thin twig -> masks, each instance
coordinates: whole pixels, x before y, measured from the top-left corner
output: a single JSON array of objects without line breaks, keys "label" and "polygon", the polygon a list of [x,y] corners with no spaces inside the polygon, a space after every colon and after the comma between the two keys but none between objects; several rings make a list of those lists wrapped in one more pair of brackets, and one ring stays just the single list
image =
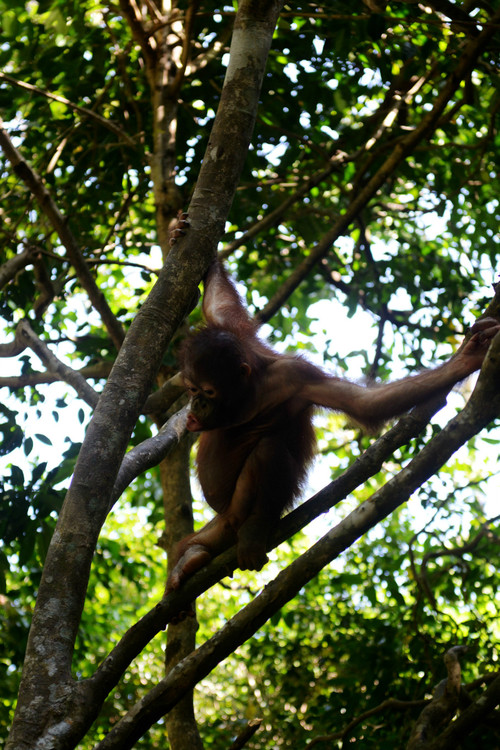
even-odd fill
[{"label": "thin twig", "polygon": [[21,81],[3,72],[0,72],[0,80],[3,80],[17,87],[31,92],[62,104],[85,117],[93,119],[103,127],[117,135],[122,140],[126,142],[129,146],[136,147],[137,145],[136,141],[111,120],[107,119],[90,109],[80,106],[61,96],[40,88],[27,82]]},{"label": "thin twig", "polygon": [[13,144],[8,133],[4,128],[0,117],[0,145],[11,164],[14,171],[32,192],[44,214],[46,215],[64,247],[82,285],[89,297],[91,304],[100,315],[107,330],[115,346],[119,349],[124,337],[124,332],[120,323],[111,310],[104,295],[97,285],[95,280],[91,273],[78,244],[70,228],[66,217],[61,213],[50,192],[42,179],[25,160]]}]

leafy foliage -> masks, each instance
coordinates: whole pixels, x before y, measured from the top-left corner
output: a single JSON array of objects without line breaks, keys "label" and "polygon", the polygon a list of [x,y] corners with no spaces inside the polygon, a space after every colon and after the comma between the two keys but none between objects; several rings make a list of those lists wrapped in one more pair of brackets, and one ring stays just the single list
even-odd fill
[{"label": "leafy foliage", "polygon": [[[421,368],[448,356],[473,318],[485,308],[498,269],[499,177],[498,172],[499,36],[496,30],[477,54],[468,72],[458,75],[465,54],[489,23],[488,8],[462,3],[418,3],[358,4],[332,0],[318,5],[303,1],[282,9],[268,60],[253,139],[220,248],[276,347],[308,352],[349,377],[385,378]],[[55,382],[60,377],[15,337],[19,322],[26,319],[42,344],[101,392],[116,354],[116,342],[99,306],[105,300],[115,320],[127,331],[155,282],[165,254],[160,229],[190,202],[220,98],[235,11],[231,3],[178,2],[164,19],[154,3],[139,5],[144,38],[137,38],[121,3],[1,0],[0,109],[6,133],[30,170],[40,176],[62,217],[60,228],[5,151],[0,154],[0,262],[1,370],[0,455],[4,469],[0,483],[0,680],[4,690],[0,722],[6,736],[15,702],[29,626],[47,550],[92,407],[79,400],[76,407]],[[412,502],[408,511],[397,512],[327,569],[202,684],[195,698],[206,747],[226,747],[251,717],[264,716],[263,727],[247,747],[298,747],[320,735],[333,736],[322,745],[342,747],[340,736],[349,723],[389,698],[421,702],[444,676],[443,653],[458,642],[469,646],[463,677],[469,683],[498,669],[498,518],[489,519],[495,479],[489,480],[499,439],[493,428],[481,442],[473,441]],[[98,541],[73,666],[77,678],[89,676],[119,638],[162,594],[163,558],[156,542],[163,513],[159,472],[154,468],[135,481]],[[80,747],[93,748],[138,697],[162,678],[163,658],[157,638],[134,662]],[[416,703],[407,709],[379,711],[354,724],[342,741],[367,747],[403,747],[422,706]],[[335,415],[319,422],[321,470],[336,478],[370,441]],[[198,608],[201,642],[252,597],[270,572],[213,589]],[[167,39],[169,72],[179,73],[180,89],[169,78],[160,104],[169,114],[167,146],[158,147],[158,111],[145,39]],[[365,500],[411,459],[439,427],[434,426],[393,457],[344,504]],[[350,355],[344,352],[344,329],[364,311],[373,323],[364,343],[348,340]],[[314,352],[312,303],[331,303],[319,323],[325,350]],[[143,415],[136,425],[131,446],[149,438],[162,418]],[[163,360],[158,386],[176,371],[176,347],[187,326],[183,326]],[[270,570],[297,557],[305,541],[301,536],[274,559]],[[495,730],[484,726],[462,746],[494,746]],[[136,745],[155,748],[165,741],[161,722]],[[79,253],[68,249],[61,227],[69,228]],[[161,181],[154,169],[158,156],[164,168]],[[470,688],[474,700],[480,693],[479,681]],[[89,272],[90,282],[79,269],[78,258]]]}]

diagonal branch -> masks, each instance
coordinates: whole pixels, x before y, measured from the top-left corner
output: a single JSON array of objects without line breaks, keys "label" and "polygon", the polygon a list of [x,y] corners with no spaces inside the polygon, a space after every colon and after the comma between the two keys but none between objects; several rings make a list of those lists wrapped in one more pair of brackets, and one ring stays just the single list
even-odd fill
[{"label": "diagonal branch", "polygon": [[293,194],[289,196],[277,207],[251,226],[239,237],[232,242],[226,245],[219,255],[221,259],[227,258],[236,250],[258,234],[277,224],[288,209],[308,193],[325,179],[342,164],[346,161],[351,161],[351,157],[347,157],[345,153],[341,152],[333,155],[330,159],[327,167],[313,175],[297,188]]},{"label": "diagonal branch", "polygon": [[129,484],[144,471],[157,465],[178,444],[185,433],[186,421],[189,407],[185,406],[171,417],[162,427],[157,434],[145,440],[130,450],[125,456],[117,476],[111,496],[110,507],[115,503]]},{"label": "diagonal branch", "polygon": [[87,265],[76,240],[69,226],[67,218],[61,213],[52,196],[42,179],[23,158],[12,142],[0,119],[0,145],[11,164],[14,171],[31,191],[37,200],[42,211],[46,215],[64,247],[82,286],[87,293],[91,303],[100,315],[107,330],[116,348],[119,349],[124,337],[124,333],[121,325],[112,312],[103,293],[99,289]]},{"label": "diagonal branch", "polygon": [[[258,234],[277,224],[288,209],[343,165],[352,162],[356,163],[359,158],[376,144],[391,125],[401,107],[407,103],[409,99],[415,95],[426,78],[412,79],[406,80],[402,72],[394,81],[377,110],[366,119],[364,128],[369,127],[371,123],[375,123],[377,128],[374,134],[365,144],[352,154],[345,153],[342,149],[343,139],[336,141],[334,145],[335,151],[332,155],[323,157],[327,160],[327,166],[310,177],[305,181],[275,209],[256,222],[239,237],[225,246],[219,254],[220,259],[226,259],[236,250]],[[377,125],[381,118],[383,123]],[[312,149],[314,144],[309,144]]]},{"label": "diagonal branch", "polygon": [[103,127],[117,135],[122,141],[135,148],[138,144],[128,134],[111,120],[107,119],[90,109],[80,106],[61,96],[40,88],[27,82],[21,81],[5,73],[0,71],[0,80],[3,80],[15,86],[26,90],[62,104],[85,117],[92,119],[97,122]]},{"label": "diagonal branch", "polygon": [[160,388],[149,396],[143,407],[143,413],[148,414],[152,414],[165,413],[178,398],[186,392],[186,390],[182,376],[179,371],[172,377]]},{"label": "diagonal branch", "polygon": [[346,209],[343,215],[339,217],[330,231],[326,233],[310,253],[281,286],[274,298],[268,302],[259,315],[259,321],[264,322],[270,319],[313,268],[328,252],[332,244],[343,233],[403,160],[412,152],[418,143],[427,138],[444,111],[451,98],[462,82],[469,74],[479,56],[484,50],[487,43],[497,31],[497,26],[500,22],[500,12],[497,12],[476,38],[470,41],[464,49],[455,69],[450,75],[436,99],[432,109],[415,129],[398,140],[389,156],[363,188],[357,194]]},{"label": "diagonal branch", "polygon": [[199,0],[189,0],[188,6],[185,12],[182,45],[182,51],[180,61],[180,65],[176,71],[174,79],[169,87],[169,92],[171,97],[177,97],[184,79],[191,52],[194,22],[199,5]]},{"label": "diagonal branch", "polygon": [[63,363],[51,352],[46,344],[36,335],[27,319],[25,319],[18,324],[18,329],[21,341],[24,341],[38,356],[49,372],[53,373],[57,379],[66,382],[73,387],[82,400],[92,407],[96,406],[99,397],[97,393],[88,383],[84,376]]},{"label": "diagonal branch", "polygon": [[119,0],[119,7],[124,18],[128,23],[134,38],[141,48],[143,54],[148,68],[153,67],[156,59],[155,39],[146,31],[140,11],[134,0]]}]

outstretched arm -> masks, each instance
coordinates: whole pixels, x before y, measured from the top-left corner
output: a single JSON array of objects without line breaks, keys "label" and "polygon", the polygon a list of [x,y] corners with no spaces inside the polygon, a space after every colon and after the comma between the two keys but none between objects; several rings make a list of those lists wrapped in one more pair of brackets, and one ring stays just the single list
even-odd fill
[{"label": "outstretched arm", "polygon": [[346,381],[330,378],[317,383],[311,383],[304,385],[300,392],[301,397],[314,404],[343,411],[362,423],[369,424],[376,424],[403,413],[414,406],[450,389],[453,385],[479,369],[492,339],[500,330],[500,322],[487,317],[475,324],[472,329],[473,335],[461,350],[441,367],[398,381],[370,388],[364,388]]}]

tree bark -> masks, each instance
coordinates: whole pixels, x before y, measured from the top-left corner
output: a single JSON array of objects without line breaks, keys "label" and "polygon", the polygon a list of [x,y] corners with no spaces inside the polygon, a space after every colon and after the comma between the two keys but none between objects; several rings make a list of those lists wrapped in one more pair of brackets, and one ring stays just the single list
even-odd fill
[{"label": "tree bark", "polygon": [[[189,477],[190,450],[192,444],[191,435],[187,435],[160,465],[161,478],[164,497],[165,518],[168,525],[165,535],[169,561],[179,540],[193,531],[192,501]],[[193,703],[193,690],[190,690],[181,700],[165,717],[168,739],[171,750],[184,750],[187,746],[192,750],[204,750],[196,722]],[[167,642],[165,654],[165,674],[169,673],[177,663],[194,650],[198,625],[194,612],[193,602],[193,616],[186,617],[178,623],[170,623],[167,629]]]},{"label": "tree bark", "polygon": [[236,19],[231,55],[221,100],[190,210],[192,229],[171,251],[153,289],[131,325],[90,422],[69,489],[47,554],[28,642],[16,713],[6,750],[30,750],[44,743],[53,750],[71,750],[83,736],[98,714],[106,694],[94,688],[92,680],[78,684],[71,675],[73,648],[84,603],[90,568],[98,536],[107,514],[115,480],[131,434],[160,366],[166,346],[184,317],[195,294],[199,281],[215,254],[239,179],[253,130],[265,66],[281,4],[264,0],[244,0],[240,5]]}]

